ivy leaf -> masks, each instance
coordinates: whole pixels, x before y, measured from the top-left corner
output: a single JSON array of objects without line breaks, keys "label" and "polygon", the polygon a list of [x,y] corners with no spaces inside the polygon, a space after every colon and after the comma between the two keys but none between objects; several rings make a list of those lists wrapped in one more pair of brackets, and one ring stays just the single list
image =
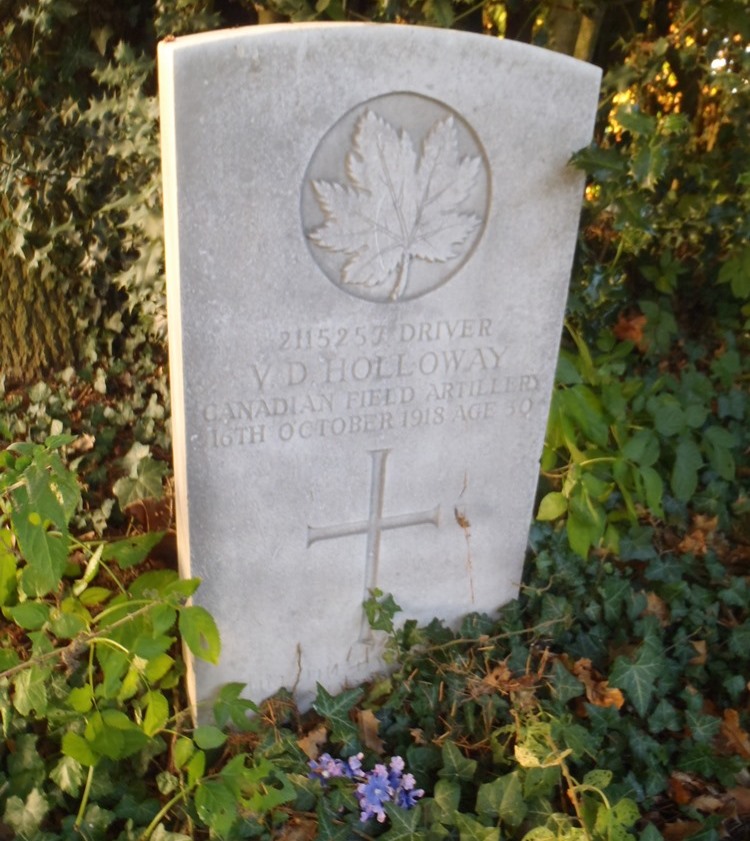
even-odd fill
[{"label": "ivy leaf", "polygon": [[132,468],[130,474],[117,480],[113,486],[113,490],[122,511],[135,502],[146,499],[161,499],[163,492],[163,478],[168,472],[168,466],[147,456],[137,463],[136,467]]},{"label": "ivy leaf", "polygon": [[72,757],[63,755],[60,759],[50,773],[50,777],[62,791],[77,798],[84,777],[82,765]]},{"label": "ivy leaf", "polygon": [[478,821],[466,814],[458,813],[456,816],[456,825],[459,830],[459,837],[460,841],[501,841],[498,827],[487,827],[483,825]]},{"label": "ivy leaf", "polygon": [[513,829],[517,828],[526,816],[527,809],[518,773],[514,771],[479,787],[476,806],[479,816],[493,821],[497,818]]},{"label": "ivy leaf", "polygon": [[47,711],[48,701],[46,685],[49,676],[48,672],[36,666],[31,666],[18,674],[14,681],[14,688],[13,705],[22,716],[27,717],[34,711],[39,718],[44,717]]},{"label": "ivy leaf", "polygon": [[36,834],[44,818],[49,810],[49,803],[36,787],[29,794],[25,802],[16,796],[8,798],[3,819],[6,824],[16,831],[18,838],[30,838]]},{"label": "ivy leaf", "polygon": [[355,747],[358,743],[358,735],[357,728],[348,715],[351,710],[364,694],[362,689],[352,689],[341,693],[336,696],[329,694],[321,684],[317,684],[317,692],[313,708],[331,724],[331,740],[341,742],[347,747]]},{"label": "ivy leaf", "polygon": [[477,766],[477,761],[468,759],[464,756],[456,745],[450,741],[446,741],[442,748],[442,754],[443,766],[437,775],[441,777],[461,781],[469,781],[473,779]]},{"label": "ivy leaf", "polygon": [[649,637],[642,645],[634,661],[621,655],[616,659],[610,676],[610,683],[624,691],[640,716],[646,715],[653,694],[655,682],[663,670],[664,660],[660,645],[654,640]]},{"label": "ivy leaf", "polygon": [[384,841],[414,841],[417,831],[417,827],[419,822],[420,810],[419,803],[415,808],[407,810],[389,803],[384,803],[384,809],[390,820],[390,829],[382,837]]},{"label": "ivy leaf", "polygon": [[482,222],[477,215],[459,210],[475,188],[480,169],[479,157],[459,157],[458,134],[452,116],[436,122],[425,137],[419,159],[410,136],[367,109],[357,123],[351,150],[346,159],[346,171],[352,186],[318,180],[313,182],[314,193],[325,216],[325,223],[308,235],[321,248],[346,254],[349,258],[342,270],[342,282],[366,287],[389,286],[391,301],[400,298],[407,287],[410,262],[415,259],[440,264],[462,255],[467,241]]},{"label": "ivy leaf", "polygon": [[242,730],[250,729],[252,725],[248,718],[248,711],[259,713],[259,708],[250,700],[239,697],[246,685],[242,683],[234,682],[222,687],[213,706],[214,719],[218,727],[223,728],[230,720],[235,728]]}]

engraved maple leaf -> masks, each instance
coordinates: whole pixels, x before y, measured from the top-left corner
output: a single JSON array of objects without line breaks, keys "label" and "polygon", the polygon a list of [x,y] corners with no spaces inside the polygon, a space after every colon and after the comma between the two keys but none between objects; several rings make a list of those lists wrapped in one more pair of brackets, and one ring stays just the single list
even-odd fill
[{"label": "engraved maple leaf", "polygon": [[455,122],[450,116],[435,123],[425,137],[418,156],[411,137],[368,109],[357,121],[350,150],[345,159],[346,174],[351,186],[320,180],[311,183],[326,221],[308,235],[322,249],[346,254],[348,258],[342,269],[342,283],[367,287],[390,286],[389,299],[396,300],[405,293],[411,261],[417,259],[440,264],[460,256],[469,237],[482,223],[480,216],[460,209],[475,189],[481,166],[480,158],[475,156],[460,157]]}]

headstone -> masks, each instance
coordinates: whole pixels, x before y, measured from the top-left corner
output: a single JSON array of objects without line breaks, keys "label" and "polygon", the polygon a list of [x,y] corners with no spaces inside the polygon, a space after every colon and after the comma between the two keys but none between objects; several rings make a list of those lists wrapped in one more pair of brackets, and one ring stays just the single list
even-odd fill
[{"label": "headstone", "polygon": [[568,165],[572,154],[590,142],[599,88],[599,69],[557,54],[485,36],[407,26],[318,24],[262,26],[181,38],[159,46],[164,170],[170,353],[179,551],[183,572],[203,579],[196,599],[218,619],[223,647],[220,666],[195,663],[193,698],[204,701],[225,681],[247,682],[247,695],[257,702],[285,686],[306,706],[319,682],[332,692],[365,679],[380,667],[379,640],[370,631],[361,605],[373,587],[393,595],[405,617],[454,623],[471,611],[492,612],[518,594],[582,197],[582,175]]}]

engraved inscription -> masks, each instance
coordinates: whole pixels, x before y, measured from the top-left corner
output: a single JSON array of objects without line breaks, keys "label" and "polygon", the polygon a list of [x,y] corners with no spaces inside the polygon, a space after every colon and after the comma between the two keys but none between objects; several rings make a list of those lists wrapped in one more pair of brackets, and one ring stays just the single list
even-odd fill
[{"label": "engraved inscription", "polygon": [[449,279],[463,264],[479,240],[487,216],[489,193],[488,165],[477,138],[460,115],[442,103],[409,92],[382,96],[362,104],[344,116],[321,141],[305,176],[302,194],[303,225],[312,255],[329,278],[344,291],[372,301],[390,303],[426,294]]},{"label": "engraved inscription", "polygon": [[226,393],[221,383],[214,388],[214,396],[200,406],[193,442],[216,448],[263,446],[279,442],[291,444],[311,439],[396,432],[445,425],[470,426],[505,417],[529,418],[534,414],[543,382],[537,373],[519,371],[512,359],[512,348],[499,337],[502,332],[492,319],[481,317],[363,324],[355,322],[297,327],[270,333],[253,358],[246,363],[243,378],[231,387],[238,393]]},{"label": "engraved inscription", "polygon": [[[377,587],[381,535],[384,530],[405,528],[420,525],[432,525],[438,527],[440,519],[440,505],[430,510],[387,516],[383,514],[384,505],[386,470],[389,449],[370,451],[372,462],[369,509],[368,519],[355,522],[321,527],[308,527],[307,547],[319,541],[363,534],[367,537],[366,551],[365,578],[363,601],[369,596],[370,591]],[[360,632],[360,642],[367,642],[371,640],[371,632],[364,611]]]}]

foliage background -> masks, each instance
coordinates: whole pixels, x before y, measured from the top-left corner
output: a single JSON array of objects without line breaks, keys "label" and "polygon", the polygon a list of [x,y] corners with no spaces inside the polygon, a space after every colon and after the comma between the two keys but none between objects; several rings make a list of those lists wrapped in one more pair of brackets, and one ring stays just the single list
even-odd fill
[{"label": "foliage background", "polygon": [[[389,815],[388,838],[492,838],[745,837],[750,797],[748,715],[750,560],[748,329],[750,314],[750,11],[747,0],[583,0],[574,3],[452,0],[273,0],[255,6],[241,0],[102,0],[0,0],[0,174],[0,435],[10,443],[0,463],[0,835],[25,838],[370,837],[384,827],[358,826],[345,789],[322,790],[306,779],[306,759],[325,747],[345,755],[364,748],[369,758],[401,752],[429,796],[414,813]],[[157,109],[153,59],[158,38],[217,27],[289,19],[371,20],[457,27],[558,49],[599,63],[605,72],[595,143],[575,159],[589,177],[539,491],[539,509],[522,596],[496,620],[471,616],[457,634],[438,626],[393,628],[390,601],[371,604],[373,621],[392,637],[395,677],[332,699],[321,689],[314,714],[302,719],[283,694],[249,724],[238,687],[228,687],[216,710],[218,728],[194,729],[183,713],[178,636],[209,659],[219,651],[210,620],[186,607],[190,587],[172,574],[167,377]]]}]

